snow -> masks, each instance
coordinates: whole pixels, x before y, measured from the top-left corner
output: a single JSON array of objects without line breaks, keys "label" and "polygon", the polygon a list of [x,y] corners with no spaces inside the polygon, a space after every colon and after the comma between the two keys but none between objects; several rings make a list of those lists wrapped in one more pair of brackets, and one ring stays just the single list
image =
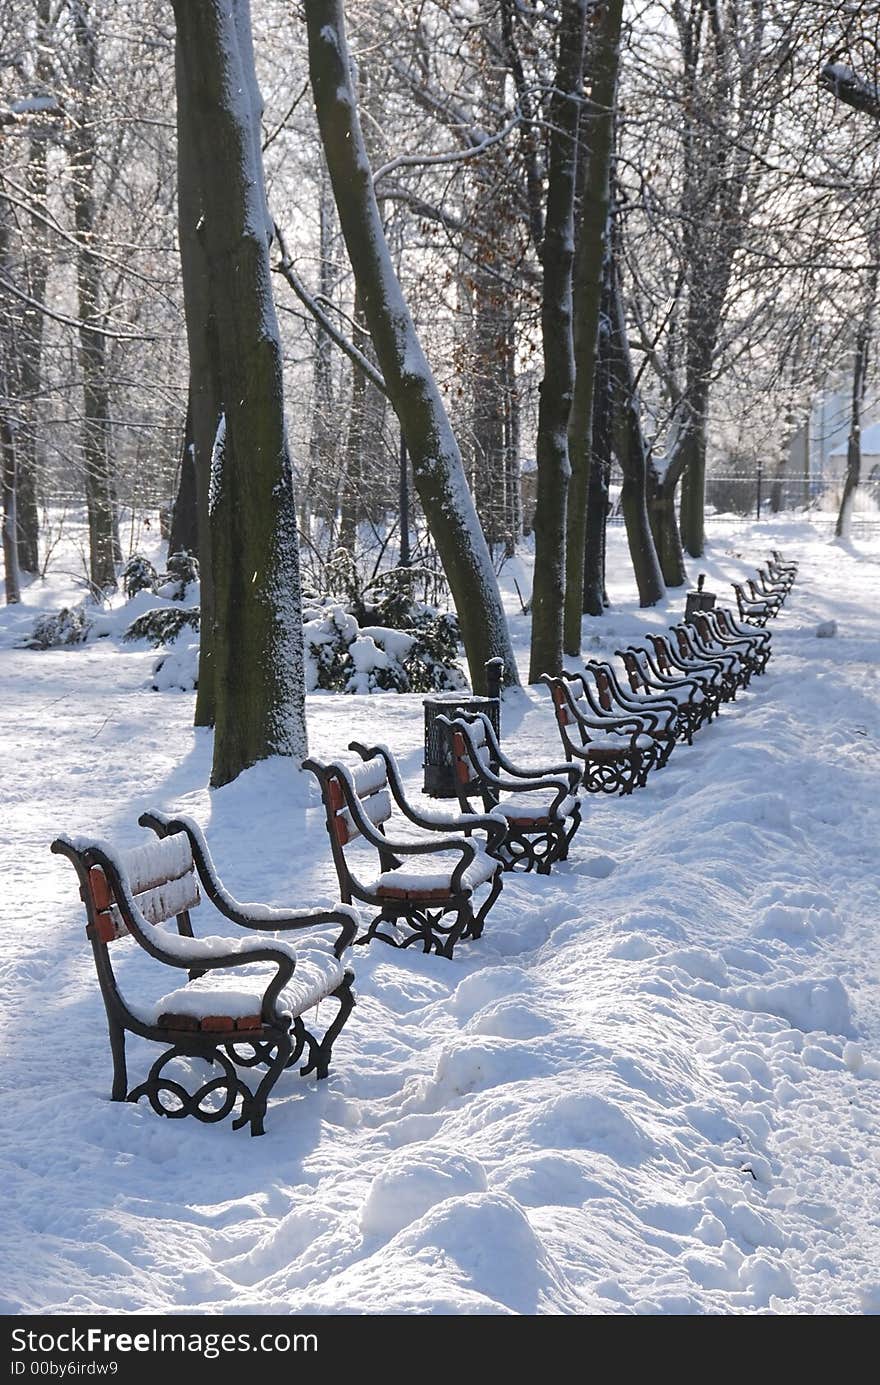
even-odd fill
[{"label": "snow", "polygon": [[[460,944],[452,961],[378,943],[353,949],[358,1005],[336,1045],[327,1082],[285,1074],[274,1090],[261,1140],[222,1124],[160,1120],[146,1104],[112,1104],[106,1026],[71,865],[47,851],[58,831],[101,837],[123,851],[152,840],[136,819],[148,807],[185,812],[201,823],[228,891],[281,909],[331,907],[338,894],[316,781],[280,758],[257,765],[228,787],[208,793],[211,736],[192,727],[193,695],[159,696],[150,690],[156,651],[106,640],[40,652],[16,648],[38,613],[79,599],[62,574],[25,589],[23,607],[0,610],[4,832],[0,976],[8,1041],[4,1066],[0,1306],[8,1313],[105,1313],[856,1314],[880,1312],[880,947],[877,843],[880,832],[880,540],[831,544],[805,521],[712,523],[706,586],[724,596],[775,547],[800,560],[798,580],[772,630],[774,653],[766,672],[629,798],[588,797],[569,859],[547,877],[509,875],[480,940]],[[335,759],[353,738],[392,745],[414,801],[421,781],[421,696],[309,696],[309,737],[319,758]],[[639,611],[619,529],[609,530],[610,610],[584,625],[584,651],[601,658],[680,617],[683,591],[655,610]],[[545,688],[505,698],[501,742],[516,763],[558,764],[561,747]],[[500,578],[520,667],[528,662],[527,622],[505,568]],[[129,940],[119,941],[134,984],[155,964]],[[158,1049],[136,1040],[130,1046],[131,1080],[140,1081]],[[233,931],[203,903],[193,921],[209,939]],[[234,929],[242,955],[264,940]],[[816,639],[817,625],[835,619],[837,638]],[[183,979],[169,971],[149,997]]]}]

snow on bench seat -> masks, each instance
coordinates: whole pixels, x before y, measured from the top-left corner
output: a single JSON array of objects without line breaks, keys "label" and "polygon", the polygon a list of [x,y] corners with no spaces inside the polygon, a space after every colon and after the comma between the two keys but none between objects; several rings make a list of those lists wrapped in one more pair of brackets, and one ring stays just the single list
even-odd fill
[{"label": "snow on bench seat", "polygon": [[[131,1004],[130,1008],[144,1023],[169,1028],[237,1029],[242,1030],[259,1028],[261,1024],[261,998],[272,975],[271,969],[252,969],[248,978],[253,988],[245,984],[240,988],[230,986],[228,973],[204,976],[166,994],[150,1004]],[[296,1018],[328,996],[342,983],[346,969],[345,961],[336,957],[329,942],[315,938],[297,940],[295,973],[278,998],[276,1010]]]},{"label": "snow on bench seat", "polygon": [[[390,898],[445,899],[450,895],[452,888],[452,875],[460,857],[456,856],[446,870],[438,866],[438,855],[432,857],[384,872],[365,886],[378,896]],[[461,882],[461,889],[471,891],[490,880],[498,869],[498,861],[479,850],[473,861],[464,871]]]}]

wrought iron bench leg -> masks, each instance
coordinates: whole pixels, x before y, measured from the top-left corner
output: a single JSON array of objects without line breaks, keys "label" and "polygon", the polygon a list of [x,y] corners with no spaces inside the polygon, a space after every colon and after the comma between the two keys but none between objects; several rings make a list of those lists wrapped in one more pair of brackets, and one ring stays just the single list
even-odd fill
[{"label": "wrought iron bench leg", "polygon": [[233,1129],[238,1129],[249,1122],[252,1136],[264,1135],[264,1121],[269,1094],[280,1076],[288,1065],[291,1051],[291,1038],[287,1036],[278,1042],[275,1058],[270,1064],[266,1073],[248,1101],[243,1100],[241,1114],[233,1123]]},{"label": "wrought iron bench leg", "polygon": [[111,1096],[112,1101],[122,1102],[126,1100],[128,1091],[127,1070],[125,1051],[125,1029],[114,1020],[109,1020],[109,1032],[111,1051],[113,1063],[113,1080]]},{"label": "wrought iron bench leg", "polygon": [[341,983],[331,994],[339,1003],[339,1010],[331,1025],[327,1028],[320,1043],[314,1041],[310,1046],[309,1060],[300,1070],[301,1075],[307,1075],[314,1070],[319,1080],[327,1077],[332,1054],[333,1044],[344,1026],[355,1004],[355,998],[351,989],[353,973],[348,972]]}]

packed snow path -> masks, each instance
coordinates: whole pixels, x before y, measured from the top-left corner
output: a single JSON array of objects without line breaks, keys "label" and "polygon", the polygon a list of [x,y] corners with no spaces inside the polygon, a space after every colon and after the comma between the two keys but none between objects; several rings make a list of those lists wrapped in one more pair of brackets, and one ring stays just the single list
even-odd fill
[{"label": "packed snow path", "polygon": [[[147,1105],[111,1105],[108,1039],[72,870],[47,852],[56,830],[95,831],[127,847],[142,840],[136,816],[147,806],[183,808],[204,823],[223,880],[239,898],[313,906],[336,896],[316,788],[281,762],[263,765],[209,796],[210,737],[191,728],[192,696],[148,691],[151,652],[104,643],[39,654],[12,648],[36,604],[58,607],[65,593],[30,590],[31,611],[0,612],[2,793],[3,1191],[2,1309],[7,1312],[847,1313],[880,1312],[880,891],[877,878],[880,817],[880,546],[828,544],[804,525],[729,529],[704,565],[710,589],[751,570],[773,543],[801,561],[799,579],[774,629],[770,670],[630,799],[590,799],[569,861],[549,878],[509,877],[481,942],[461,947],[453,962],[376,945],[356,950],[358,1007],[337,1046],[329,1082],[282,1078],[270,1104],[265,1138],[156,1117]],[[411,789],[420,785],[420,698],[313,696],[308,709],[312,752],[331,756],[356,735],[398,748]],[[559,756],[544,689],[509,698],[504,710],[504,741],[524,763]],[[588,649],[606,653],[681,613],[681,592],[662,610],[638,613],[628,588],[611,589],[616,608],[588,627]],[[526,621],[511,614],[514,640],[525,661]],[[140,1074],[150,1050],[132,1045],[131,1074]],[[836,619],[837,638],[816,639],[819,622]]]}]

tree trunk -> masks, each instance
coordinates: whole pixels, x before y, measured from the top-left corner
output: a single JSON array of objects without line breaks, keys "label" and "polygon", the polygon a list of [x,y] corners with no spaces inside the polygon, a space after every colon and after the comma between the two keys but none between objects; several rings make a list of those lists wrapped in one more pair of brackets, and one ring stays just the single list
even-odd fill
[{"label": "tree trunk", "polygon": [[508,627],[491,561],[467,486],[460,455],[436,383],[425,358],[389,256],[373,187],[370,167],[357,114],[357,103],[345,33],[343,0],[306,0],[310,73],[321,136],[342,230],[376,353],[391,401],[403,429],[412,462],[415,485],[455,603],[475,691],[485,692],[485,662],[496,655],[504,660],[506,684],[518,682]]},{"label": "tree trunk", "polygon": [[597,616],[603,613],[606,603],[606,538],[609,498],[612,446],[612,386],[610,368],[610,334],[607,314],[603,314],[600,320],[594,381],[590,430],[591,447],[588,469],[583,561],[582,614]]},{"label": "tree trunk", "polygon": [[683,547],[691,557],[703,556],[705,545],[706,416],[708,407],[708,362],[705,367],[706,373],[693,387],[689,394],[689,402],[694,416],[683,443],[682,462],[682,483],[680,524]]},{"label": "tree trunk", "polygon": [[168,543],[168,554],[187,551],[196,557],[200,557],[197,482],[194,445],[192,427],[192,405],[189,401],[187,410],[181,455],[178,488],[174,504]]},{"label": "tree trunk", "polygon": [[222,408],[218,356],[217,328],[213,307],[205,249],[197,229],[204,213],[197,131],[189,91],[181,68],[182,58],[179,40],[176,49],[178,210],[178,231],[190,371],[188,408],[195,476],[201,608],[198,683],[194,720],[196,726],[212,727],[215,719],[214,650],[215,611],[209,500],[212,456]]},{"label": "tree trunk", "polygon": [[613,143],[614,108],[619,62],[623,0],[604,0],[597,15],[591,16],[594,27],[590,45],[591,93],[581,130],[589,133],[588,162],[582,196],[573,293],[575,381],[568,435],[571,472],[567,506],[564,647],[569,654],[580,653],[582,609],[587,588],[584,571],[587,536],[587,497],[591,457],[591,427],[603,269],[607,249],[610,196],[610,166]]},{"label": "tree trunk", "polygon": [[83,379],[83,459],[89,530],[90,567],[89,574],[93,593],[110,590],[116,587],[115,559],[119,543],[111,481],[110,402],[106,338],[101,325],[101,265],[94,251],[96,228],[95,199],[95,173],[98,155],[91,98],[97,81],[97,49],[96,36],[87,5],[73,11],[78,61],[78,109],[71,141],[70,165],[77,247],[76,264],[79,325],[79,356]]},{"label": "tree trunk", "polygon": [[[852,514],[856,492],[861,477],[861,414],[866,390],[872,333],[872,317],[875,306],[878,284],[878,270],[876,262],[869,276],[865,308],[861,317],[856,339],[851,404],[851,417],[847,448],[847,468],[840,508],[835,529],[836,537],[848,539],[850,535]],[[872,249],[875,257],[880,249],[880,238],[874,236]]]},{"label": "tree trunk", "polygon": [[611,272],[609,303],[611,323],[611,365],[614,382],[616,452],[623,476],[621,500],[629,550],[639,595],[640,607],[651,607],[663,598],[665,587],[648,516],[647,491],[648,456],[641,424],[635,377],[628,343],[627,326],[619,274],[615,264]]},{"label": "tree trunk", "polygon": [[[351,400],[339,504],[340,520],[338,547],[354,553],[360,514],[364,458],[375,439],[369,439],[368,406],[368,381],[363,371],[353,364],[351,383]],[[356,289],[353,314],[353,339],[357,347],[366,355],[370,355],[370,345],[361,295]]]},{"label": "tree trunk", "polygon": [[648,465],[648,516],[656,553],[666,587],[676,587],[684,585],[688,581],[675,506],[675,485],[670,485],[665,475],[659,473],[653,464]]},{"label": "tree trunk", "polygon": [[572,273],[574,249],[574,203],[585,28],[586,0],[564,0],[560,12],[556,82],[551,106],[547,206],[542,254],[544,278],[542,301],[542,331],[544,375],[540,385],[537,448],[538,477],[535,522],[535,558],[532,598],[532,622],[529,681],[535,684],[543,674],[558,674],[562,669],[565,586],[566,503],[570,471],[567,436],[575,373],[572,327]]},{"label": "tree trunk", "polygon": [[519,389],[516,374],[516,344],[515,322],[512,317],[509,321],[504,361],[505,413],[505,557],[514,557],[517,543],[521,538],[523,529],[520,458],[520,412]]},{"label": "tree trunk", "polygon": [[[326,333],[317,329],[312,367],[312,390],[308,477],[300,502],[300,523],[304,533],[309,531],[309,516],[316,513],[333,524],[337,498],[337,488],[332,482],[338,470],[334,453],[338,434],[333,424],[334,414],[332,359],[332,344]],[[332,195],[326,170],[321,168],[319,190],[319,247],[318,292],[322,301],[329,301],[332,295],[333,281],[331,258]],[[353,396],[361,387],[358,369],[353,366],[352,383]],[[358,310],[356,299],[354,317],[357,322]]]},{"label": "tree trunk", "polygon": [[7,417],[4,413],[0,418],[0,451],[2,458],[3,510],[2,514],[3,548],[5,575],[5,599],[7,605],[21,602],[20,588],[16,510],[17,488],[17,465],[14,433]]},{"label": "tree trunk", "polygon": [[[27,237],[25,269],[30,303],[23,305],[17,355],[20,396],[20,422],[16,432],[16,499],[18,557],[21,570],[34,574],[39,571],[39,518],[37,500],[39,398],[42,387],[44,311],[49,259],[49,227],[37,216],[31,216]],[[25,181],[29,202],[38,211],[45,211],[48,182],[47,154],[48,135],[38,122],[30,132]],[[35,19],[36,74],[42,95],[50,93],[53,76],[50,59],[53,18],[51,0],[37,0]]]},{"label": "tree trunk", "polygon": [[250,40],[250,17],[248,0],[173,0],[178,40],[178,75],[201,168],[202,216],[198,231],[204,250],[217,342],[225,426],[212,480],[210,512],[215,605],[214,662],[215,733],[211,786],[225,785],[253,763],[276,754],[301,760],[307,752],[301,609],[295,503],[283,412],[282,354],[272,295],[268,247],[268,220],[260,154],[254,131],[259,105]]}]

